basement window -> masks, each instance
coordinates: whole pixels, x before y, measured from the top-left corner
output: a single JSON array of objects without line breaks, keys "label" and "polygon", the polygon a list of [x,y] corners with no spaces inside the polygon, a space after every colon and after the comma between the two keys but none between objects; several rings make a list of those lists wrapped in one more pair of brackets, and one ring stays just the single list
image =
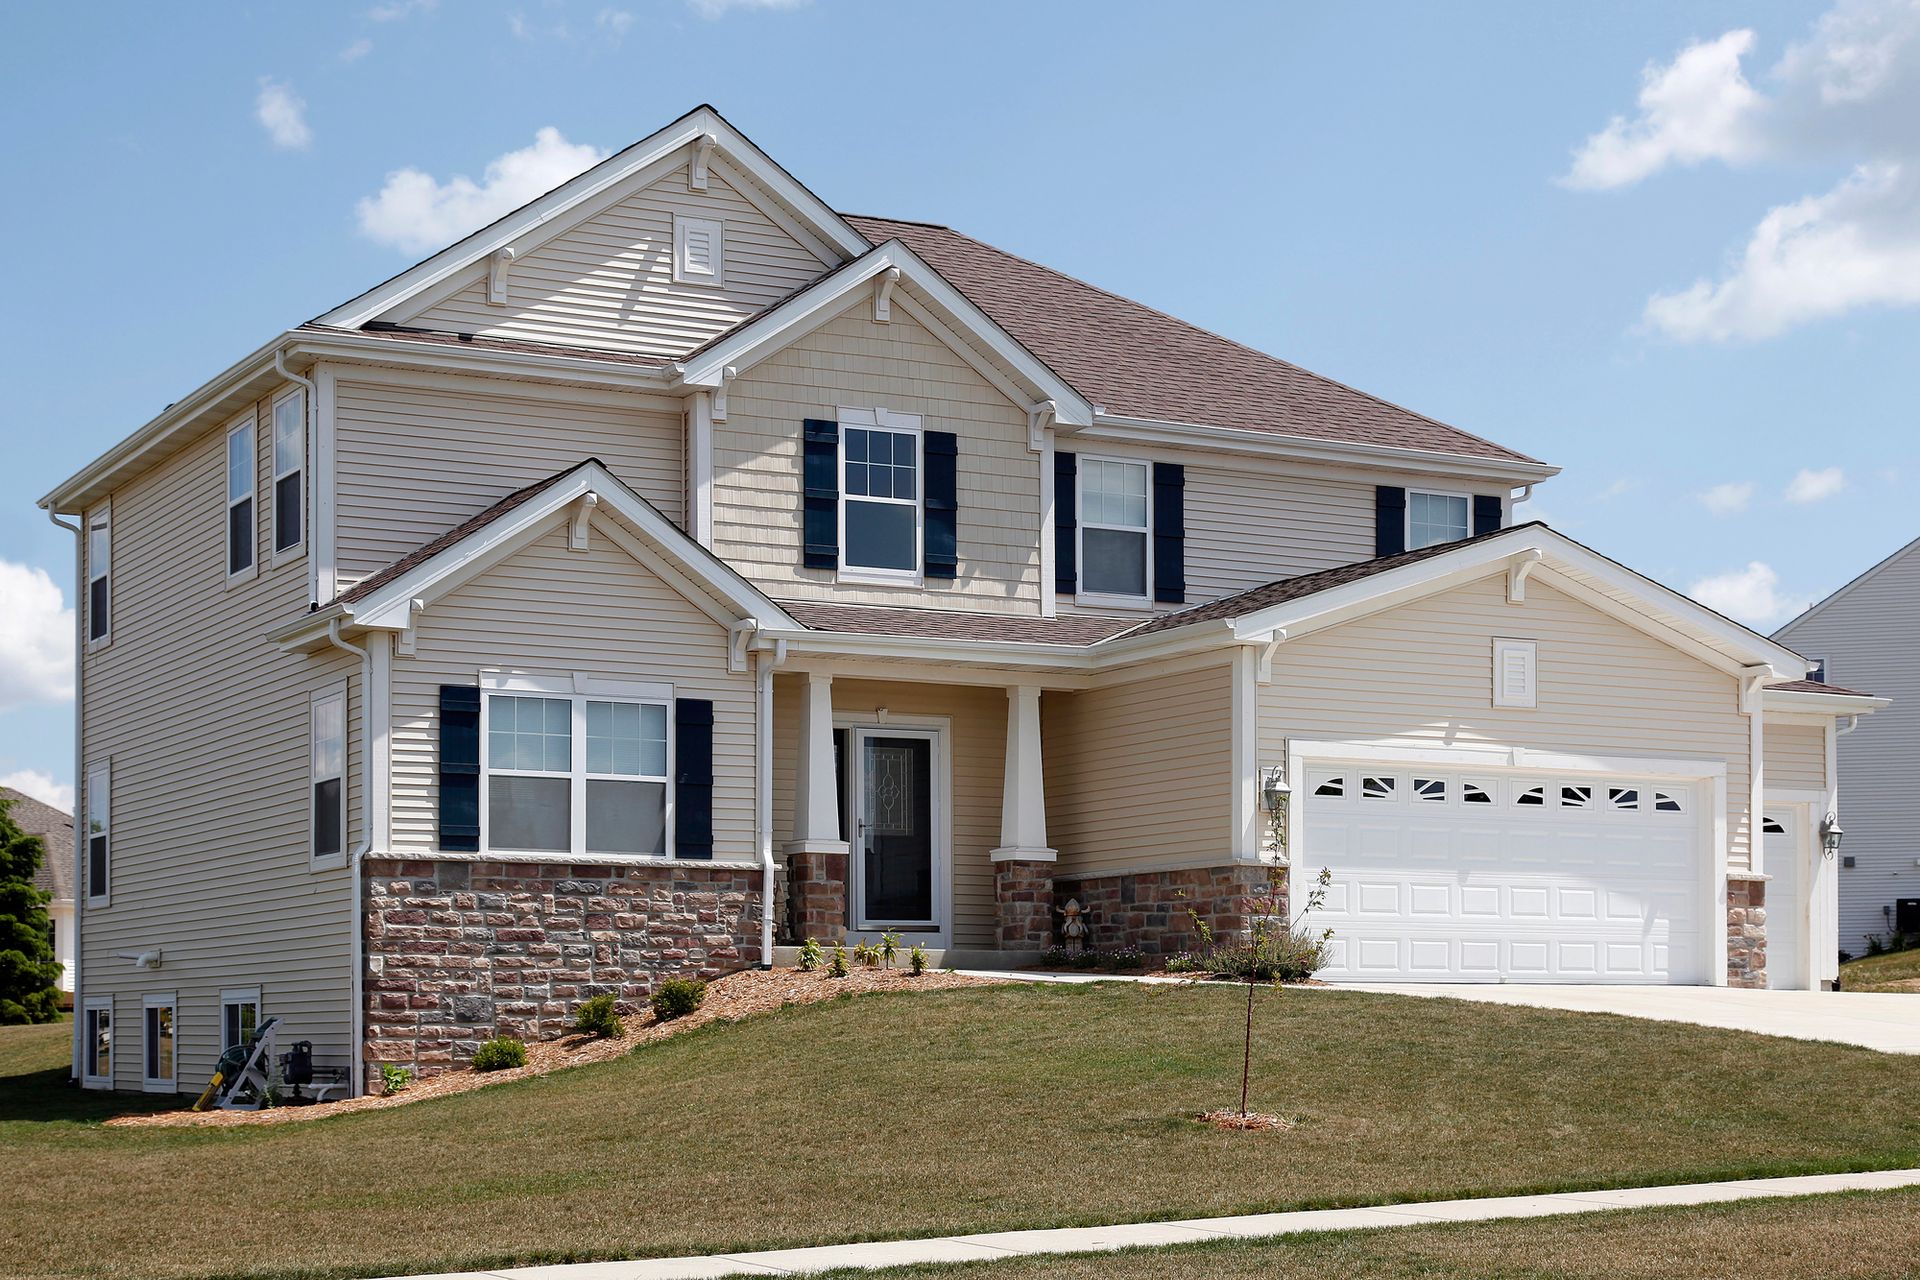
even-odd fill
[{"label": "basement window", "polygon": [[143,1088],[148,1092],[172,1093],[177,1091],[175,1040],[176,1000],[170,992],[164,995],[148,995],[143,998]]}]

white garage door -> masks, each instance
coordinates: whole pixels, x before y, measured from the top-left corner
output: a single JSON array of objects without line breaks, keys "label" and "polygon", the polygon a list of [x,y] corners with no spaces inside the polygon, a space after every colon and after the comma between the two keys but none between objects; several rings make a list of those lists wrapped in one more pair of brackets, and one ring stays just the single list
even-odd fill
[{"label": "white garage door", "polygon": [[1701,787],[1668,780],[1345,765],[1309,768],[1300,794],[1302,846],[1292,859],[1298,886],[1326,867],[1333,878],[1315,925],[1334,929],[1331,963],[1319,975],[1329,981],[1452,981],[1686,983],[1703,981]]}]

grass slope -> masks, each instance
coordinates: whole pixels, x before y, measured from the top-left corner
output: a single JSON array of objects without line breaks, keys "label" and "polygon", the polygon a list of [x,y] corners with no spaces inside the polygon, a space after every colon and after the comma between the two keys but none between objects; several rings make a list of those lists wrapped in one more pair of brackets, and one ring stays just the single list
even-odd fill
[{"label": "grass slope", "polygon": [[117,1130],[49,1116],[0,1122],[0,1166],[9,1170],[10,1202],[0,1232],[8,1275],[388,1275],[537,1261],[710,1252],[870,1238],[1920,1164],[1920,1059],[1666,1023],[1349,992],[1261,992],[1255,1105],[1299,1120],[1284,1136],[1210,1131],[1186,1118],[1237,1093],[1241,994],[1233,989],[1018,986],[840,1000],[695,1031],[610,1063],[411,1106],[295,1126],[212,1130]]},{"label": "grass slope", "polygon": [[1038,1257],[1014,1261],[821,1273],[816,1280],[1154,1280],[1175,1275],[1192,1280],[1397,1280],[1412,1275],[1437,1280],[1712,1280],[1735,1276],[1744,1280],[1885,1280],[1920,1277],[1912,1243],[1920,1238],[1920,1191],[1906,1190],[1696,1207],[1622,1211],[1587,1217],[1519,1220],[1456,1226],[1419,1226],[1273,1239],[1247,1243],[1212,1243],[1109,1254]]},{"label": "grass slope", "polygon": [[1920,992],[1920,948],[1852,960],[1840,967],[1841,990],[1852,992]]}]

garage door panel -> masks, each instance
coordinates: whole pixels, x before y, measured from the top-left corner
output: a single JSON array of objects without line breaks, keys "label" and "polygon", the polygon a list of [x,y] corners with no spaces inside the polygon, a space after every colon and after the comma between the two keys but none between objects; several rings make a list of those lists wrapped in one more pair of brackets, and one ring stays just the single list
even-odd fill
[{"label": "garage door panel", "polygon": [[[1697,981],[1701,975],[1701,841],[1692,786],[1630,779],[1565,781],[1547,777],[1479,772],[1466,781],[1456,774],[1369,766],[1315,771],[1310,777],[1341,779],[1340,797],[1302,796],[1302,854],[1293,861],[1306,874],[1327,866],[1333,877],[1316,923],[1335,930],[1324,977],[1334,980],[1395,979],[1646,982]],[[1666,796],[1678,808],[1657,809],[1655,796]],[[1520,805],[1527,795],[1543,803]],[[1468,793],[1487,798],[1467,804]]]}]

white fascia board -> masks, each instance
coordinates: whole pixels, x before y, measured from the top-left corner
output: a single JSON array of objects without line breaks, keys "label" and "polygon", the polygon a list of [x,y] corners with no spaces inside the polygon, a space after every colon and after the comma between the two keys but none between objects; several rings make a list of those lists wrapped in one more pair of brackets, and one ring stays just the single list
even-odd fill
[{"label": "white fascia board", "polygon": [[570,384],[665,392],[669,384],[668,365],[636,365],[630,362],[568,354],[509,351],[468,347],[391,337],[373,337],[354,332],[323,333],[303,329],[293,334],[292,351],[320,359],[413,369],[454,370],[488,376],[537,379]]},{"label": "white fascia board", "polygon": [[527,205],[317,318],[319,323],[355,328],[391,309],[405,299],[561,218],[575,207],[707,135],[714,136],[716,149],[783,203],[794,209],[814,233],[852,258],[867,250],[869,242],[709,106],[701,106],[654,134],[626,148]]},{"label": "white fascia board", "polygon": [[763,631],[760,642],[785,641],[795,659],[807,654],[825,659],[840,657],[904,660],[1001,667],[1033,668],[1060,672],[1094,674],[1238,643],[1228,622],[1218,621],[1147,636],[1124,647],[1114,648],[1108,644],[1070,645],[837,632],[801,629]]},{"label": "white fascia board", "polygon": [[1824,718],[1872,713],[1891,705],[1892,699],[1884,697],[1794,690],[1763,690],[1761,699],[1763,712],[1807,713]]},{"label": "white fascia board", "polygon": [[850,293],[869,287],[878,275],[893,267],[932,304],[936,312],[1028,384],[1037,401],[1053,400],[1056,421],[1069,426],[1084,425],[1094,418],[1091,404],[901,241],[890,240],[680,363],[679,381],[685,386],[711,388],[722,386],[728,368],[743,369],[777,352],[812,330],[818,317],[843,306]]},{"label": "white fascia board", "polygon": [[1559,474],[1561,469],[1551,465],[1390,446],[1335,441],[1254,430],[1097,413],[1092,423],[1070,432],[1077,439],[1224,451],[1329,464],[1383,467],[1523,485],[1540,482]]}]

